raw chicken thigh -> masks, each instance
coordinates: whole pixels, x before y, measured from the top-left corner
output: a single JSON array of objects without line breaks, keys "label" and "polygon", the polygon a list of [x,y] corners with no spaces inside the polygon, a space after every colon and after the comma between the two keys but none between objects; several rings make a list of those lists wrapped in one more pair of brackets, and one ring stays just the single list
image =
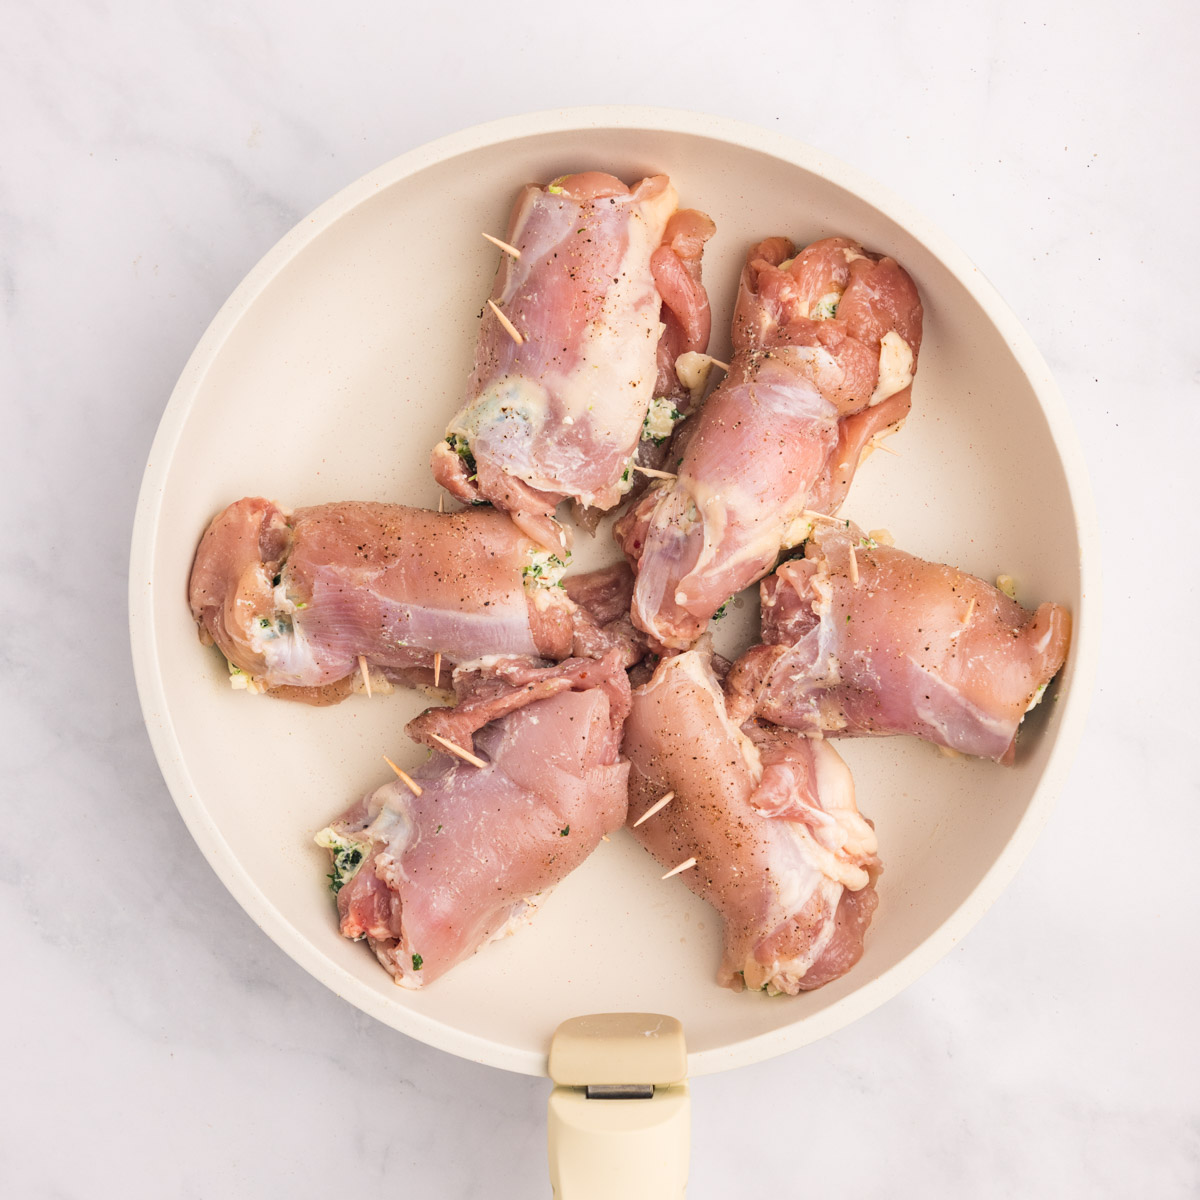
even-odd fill
[{"label": "raw chicken thigh", "polygon": [[[330,851],[341,933],[351,939],[365,938],[397,984],[416,989],[434,980],[485,944],[509,933],[533,913],[546,892],[586,859],[602,838],[620,828],[626,816],[628,764],[617,761],[623,722],[630,694],[624,671],[616,661],[586,664],[586,679],[576,663],[550,669],[550,676],[570,679],[565,689],[547,696],[518,683],[506,700],[492,693],[505,713],[474,732],[474,750],[485,762],[477,767],[438,750],[411,775],[420,795],[399,779],[372,792],[316,837]],[[480,686],[477,674],[460,672],[454,681],[461,692]]]},{"label": "raw chicken thigh", "polygon": [[[680,423],[691,416],[703,393],[711,364],[706,355],[711,331],[711,312],[701,276],[704,245],[716,232],[712,219],[694,210],[680,210],[669,220],[663,243],[652,258],[652,268],[663,299],[662,319],[663,331],[658,344],[658,369],[654,393],[634,459],[636,466],[658,471],[666,467],[675,445],[674,435]],[[638,498],[652,477],[636,471],[628,501]],[[592,525],[587,509],[581,514],[582,524]]]},{"label": "raw chicken thigh", "polygon": [[433,450],[432,469],[439,483],[464,502],[488,501],[509,513],[518,526],[541,545],[556,549],[568,545],[568,532],[553,518],[556,505],[568,496],[585,508],[603,511],[614,507],[631,485],[630,466],[661,376],[660,343],[667,338],[664,356],[707,343],[708,303],[699,279],[699,258],[713,225],[702,213],[676,213],[677,195],[667,176],[652,176],[630,188],[610,174],[591,172],[566,176],[547,186],[524,188],[513,209],[507,239],[520,257],[504,254],[482,323],[465,402],[447,428],[447,439]]},{"label": "raw chicken thigh", "polygon": [[482,665],[456,669],[454,676],[455,706],[428,708],[405,727],[410,737],[434,750],[451,743],[473,753],[473,734],[489,723],[532,702],[568,691],[585,691],[594,687],[604,687],[609,693],[612,720],[619,726],[629,712],[629,689],[621,650],[613,649],[599,659],[572,658],[551,667],[525,657],[491,657]]},{"label": "raw chicken thigh", "polygon": [[632,622],[665,647],[680,649],[693,644],[723,602],[773,568],[781,549],[802,541],[812,523],[805,514],[817,505],[837,508],[873,439],[902,422],[909,409],[922,332],[922,307],[913,281],[893,259],[868,254],[846,238],[825,238],[796,255],[786,238],[770,238],[751,249],[741,280],[733,326],[734,355],[729,373],[710,397],[687,436],[676,479],[650,492],[618,522],[615,536],[637,573]]},{"label": "raw chicken thigh", "polygon": [[[743,731],[728,718],[721,689],[704,651],[694,650],[663,660],[651,680],[634,692],[622,749],[631,763],[629,819],[632,833],[666,869],[692,862],[679,878],[718,910],[724,921],[724,952],[717,979],[722,985],[797,994],[844,974],[861,956],[865,932],[877,903],[874,882],[880,870],[874,829],[857,811],[850,772],[829,743],[751,721]],[[637,825],[668,792],[674,797]]]},{"label": "raw chicken thigh", "polygon": [[1070,616],[1063,607],[1045,602],[1032,614],[994,586],[952,567],[928,562],[869,538],[850,522],[819,522],[801,558],[786,563],[761,584],[763,642],[738,659],[727,680],[731,712],[737,721],[754,714],[792,729],[831,735],[911,734],[958,752],[1009,763],[1013,758],[1018,725],[1064,662],[1070,635]]},{"label": "raw chicken thigh", "polygon": [[[432,683],[435,654],[443,654],[447,679],[454,664],[498,654],[557,660],[571,656],[577,637],[591,646],[582,653],[602,653],[619,643],[628,648],[635,636],[625,620],[609,635],[559,585],[563,561],[543,551],[499,512],[480,508],[452,514],[367,502],[336,503],[286,512],[267,500],[250,498],[231,505],[214,519],[199,545],[189,586],[191,608],[205,642],[215,642],[230,662],[235,683],[314,704],[335,703],[349,694],[360,670],[359,656],[383,687],[390,681],[417,684]],[[599,580],[609,591],[628,586],[628,577],[608,571]],[[590,594],[587,575],[573,585],[581,595]]]}]

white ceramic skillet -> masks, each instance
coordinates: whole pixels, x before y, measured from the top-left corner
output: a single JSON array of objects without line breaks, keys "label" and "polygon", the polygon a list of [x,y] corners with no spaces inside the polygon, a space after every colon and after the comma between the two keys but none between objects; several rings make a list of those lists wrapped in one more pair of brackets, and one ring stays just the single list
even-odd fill
[{"label": "white ceramic skillet", "polygon": [[[884,189],[816,151],[747,125],[689,113],[636,107],[547,112],[483,125],[412,151],[352,184],[299,224],[251,271],[219,313],[187,364],[167,407],[147,465],[133,535],[130,596],[133,656],[145,719],[168,787],[202,852],[251,917],[295,960],[347,1000],[404,1033],[461,1056],[532,1075],[545,1072],[548,1041],[558,1022],[581,1013],[632,1010],[675,1014],[684,1023],[693,1075],[745,1064],[803,1045],[865,1014],[917,977],[962,937],[1008,883],[1041,828],[1079,738],[1094,670],[1098,630],[1098,541],[1084,467],[1063,403],[1042,359],[998,295],[957,247]],[[326,882],[327,857],[311,836],[363,792],[388,779],[383,753],[404,765],[421,757],[401,732],[426,699],[406,692],[320,710],[231,691],[221,657],[199,645],[184,594],[195,544],[213,513],[240,496],[261,494],[289,507],[352,498],[437,506],[427,455],[460,399],[498,254],[479,233],[502,234],[518,186],[591,167],[632,179],[667,171],[685,204],[708,211],[719,229],[704,262],[714,313],[714,355],[725,358],[737,276],[749,243],[782,232],[798,243],[842,233],[899,259],[919,285],[925,308],[925,337],[908,425],[860,471],[844,512],[866,528],[889,527],[899,546],[987,577],[1009,573],[1027,607],[1051,598],[1070,607],[1075,625],[1069,661],[1046,702],[1026,720],[1015,768],[949,758],[904,738],[838,743],[855,776],[860,809],[876,822],[885,871],[864,958],[845,978],[798,998],[732,993],[715,985],[720,933],[713,913],[622,834],[601,849],[545,902],[532,927],[483,951],[422,994],[396,988],[365,946],[340,939]],[[755,588],[720,630],[725,649],[752,639],[757,617]],[[585,568],[615,557],[609,540],[581,538],[575,564]]]}]

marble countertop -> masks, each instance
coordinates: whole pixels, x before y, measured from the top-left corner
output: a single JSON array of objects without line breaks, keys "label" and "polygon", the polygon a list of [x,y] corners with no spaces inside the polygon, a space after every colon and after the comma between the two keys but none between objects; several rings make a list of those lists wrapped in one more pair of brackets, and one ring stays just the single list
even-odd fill
[{"label": "marble countertop", "polygon": [[1105,636],[1098,684],[1081,751],[1048,827],[1012,886],[966,940],[901,996],[834,1036],[773,1061],[694,1081],[693,1198],[741,1193],[946,1197],[1196,1195],[1200,1188],[1200,1115],[1195,1008],[1200,948],[1192,923],[1200,896],[1189,854],[1200,835],[1199,774],[1185,742],[1195,717],[1197,571],[1178,520],[1195,501],[1200,369],[1196,348],[1196,10],[1181,0],[1151,5],[872,3],[739,9],[698,0],[683,15],[625,0],[584,12],[534,0],[470,15],[368,1],[345,10],[279,2],[104,6],[67,0],[54,6],[9,6],[0,76],[4,465],[2,768],[10,847],[0,858],[5,1094],[0,1103],[0,1191],[22,1197],[414,1195],[497,1200],[547,1195],[543,1118],[549,1083],[466,1063],[407,1039],[346,1005],[275,948],[220,886],[175,812],[139,717],[126,632],[126,569],[134,504],[149,445],[174,380],[214,312],[253,263],[304,214],[361,173],[433,137],[501,115],[588,103],[656,103],[744,119],[818,146],[887,184],[953,236],[1005,296],[1055,371],[1085,450],[1106,543]]}]

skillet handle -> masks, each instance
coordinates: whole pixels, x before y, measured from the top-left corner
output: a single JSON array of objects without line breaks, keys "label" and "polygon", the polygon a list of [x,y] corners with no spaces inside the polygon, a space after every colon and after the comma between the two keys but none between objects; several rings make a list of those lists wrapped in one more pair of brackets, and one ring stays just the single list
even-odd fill
[{"label": "skillet handle", "polygon": [[558,1027],[551,1044],[548,1072],[556,1084],[548,1105],[549,1167],[554,1196],[559,1200],[684,1200],[690,1145],[690,1098],[686,1082],[687,1060],[682,1026],[676,1019],[658,1014],[597,1014],[573,1019]]}]

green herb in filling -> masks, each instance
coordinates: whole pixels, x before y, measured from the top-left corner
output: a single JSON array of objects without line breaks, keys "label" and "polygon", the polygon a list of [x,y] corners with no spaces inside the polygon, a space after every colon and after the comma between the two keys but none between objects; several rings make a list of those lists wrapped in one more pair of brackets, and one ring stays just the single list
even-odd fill
[{"label": "green herb in filling", "polygon": [[457,455],[462,459],[470,477],[474,477],[477,471],[476,461],[471,451],[469,441],[460,435],[455,434],[447,437],[446,442]]},{"label": "green herb in filling", "polygon": [[830,319],[835,316],[839,305],[839,298],[831,294],[818,301],[812,310],[811,319],[816,320]]},{"label": "green herb in filling", "polygon": [[332,894],[336,896],[340,891],[355,875],[365,859],[365,844],[342,836],[329,827],[319,832],[315,839],[316,843],[333,853],[332,872],[327,876]]},{"label": "green herb in filling", "polygon": [[564,559],[552,553],[538,552],[531,555],[529,563],[522,569],[523,578],[527,586],[562,587],[561,577],[568,565],[570,553]]},{"label": "green herb in filling", "polygon": [[651,402],[643,422],[643,431],[641,436],[643,440],[650,440],[657,446],[666,441],[673,431],[676,422],[682,419],[683,415],[677,408],[672,401],[664,397],[654,397]]}]

